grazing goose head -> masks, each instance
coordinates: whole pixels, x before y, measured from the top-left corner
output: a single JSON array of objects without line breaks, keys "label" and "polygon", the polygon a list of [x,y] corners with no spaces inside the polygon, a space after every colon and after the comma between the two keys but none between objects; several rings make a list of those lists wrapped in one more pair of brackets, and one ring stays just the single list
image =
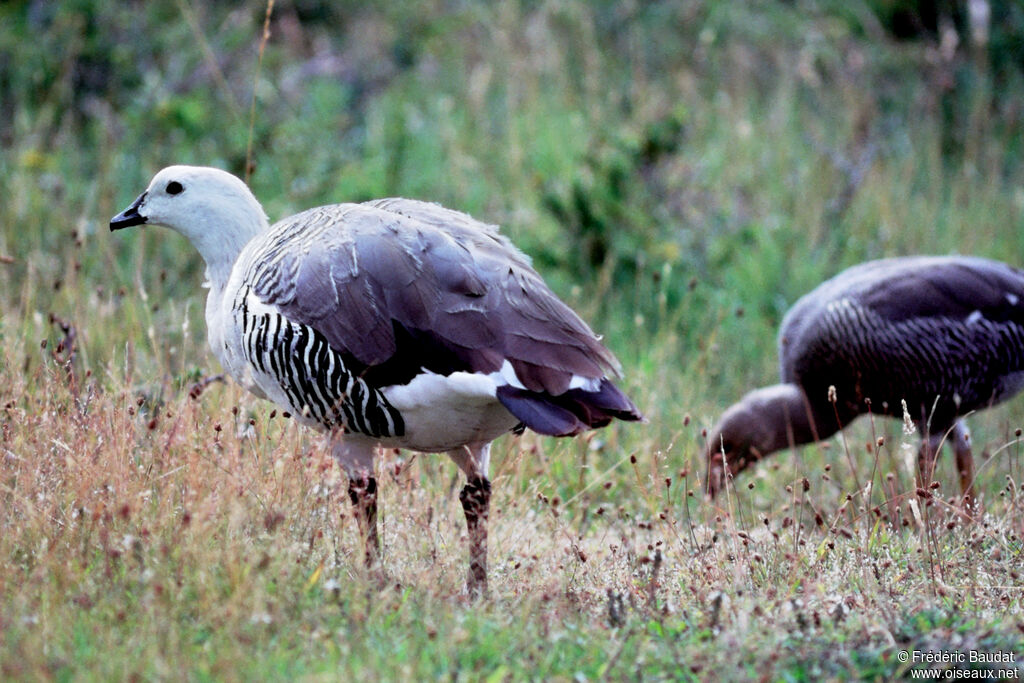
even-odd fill
[{"label": "grazing goose head", "polygon": [[794,384],[778,384],[751,391],[724,413],[719,421],[708,434],[705,456],[708,466],[706,486],[712,497],[725,486],[727,462],[729,475],[734,475],[765,456],[793,445],[808,443],[815,440],[815,430],[809,418],[802,391]]},{"label": "grazing goose head", "polygon": [[224,285],[238,255],[251,238],[268,227],[268,220],[260,204],[245,184],[232,174],[214,168],[177,165],[165,168],[154,177],[146,190],[127,208],[110,220],[110,229],[115,230],[143,224],[161,225],[173,229],[188,238],[200,253],[207,265],[209,278],[216,284]]}]

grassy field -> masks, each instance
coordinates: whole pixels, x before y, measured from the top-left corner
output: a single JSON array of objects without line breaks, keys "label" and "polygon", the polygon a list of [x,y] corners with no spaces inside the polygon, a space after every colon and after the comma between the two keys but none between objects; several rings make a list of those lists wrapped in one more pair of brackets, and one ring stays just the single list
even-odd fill
[{"label": "grassy field", "polygon": [[[914,494],[915,439],[894,422],[863,419],[829,443],[779,455],[742,476],[726,497],[710,502],[701,494],[703,431],[747,389],[776,381],[775,332],[785,309],[822,279],[867,258],[914,253],[971,253],[1024,265],[1024,9],[994,3],[989,35],[973,39],[964,8],[932,17],[929,3],[736,1],[448,3],[414,0],[369,10],[358,3],[279,2],[261,48],[266,7],[180,2],[157,5],[25,1],[0,4],[0,568],[0,678],[7,680],[793,680],[901,678],[922,667],[899,657],[912,650],[1024,654],[1024,527],[1023,398],[971,418],[985,518],[971,523],[950,503],[958,488],[950,457],[941,458],[931,499]],[[203,163],[246,174],[272,220],[316,204],[397,195],[433,200],[501,225],[554,288],[603,334],[626,368],[622,385],[650,419],[569,440],[507,436],[496,442],[492,462],[491,593],[480,602],[463,595],[466,544],[457,470],[445,457],[387,453],[379,461],[386,586],[366,574],[342,475],[316,437],[230,383],[192,387],[221,371],[205,346],[201,259],[181,237],[154,228],[109,235],[106,222],[140,193],[154,171],[171,163]],[[1020,675],[1020,663],[972,666]]]}]

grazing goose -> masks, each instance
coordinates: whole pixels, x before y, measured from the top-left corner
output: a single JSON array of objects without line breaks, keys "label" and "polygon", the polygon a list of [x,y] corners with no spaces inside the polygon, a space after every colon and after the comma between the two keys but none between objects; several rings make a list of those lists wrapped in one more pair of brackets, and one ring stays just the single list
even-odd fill
[{"label": "grazing goose", "polygon": [[642,420],[638,409],[607,377],[619,373],[619,363],[588,326],[549,290],[524,255],[492,226],[431,203],[400,198],[312,208],[270,226],[261,206],[240,178],[213,168],[173,166],[160,171],[134,203],[110,221],[111,231],[147,223],[166,226],[188,237],[206,261],[209,290],[206,311],[209,344],[225,369],[247,389],[282,406],[303,423],[328,433],[331,450],[349,477],[349,495],[357,510],[369,565],[378,559],[374,457],[377,446],[447,453],[468,478],[460,497],[466,517],[470,544],[469,588],[473,593],[486,591],[486,546],[490,485],[488,474],[490,442],[502,434],[526,427],[545,435],[570,436],[613,420]]},{"label": "grazing goose", "polygon": [[1011,398],[1024,386],[1024,271],[983,258],[950,256],[893,258],[864,263],[846,270],[798,300],[782,321],[778,343],[782,383],[750,392],[727,410],[709,434],[705,456],[708,462],[707,487],[712,497],[725,485],[726,469],[731,477],[775,451],[824,439],[842,429],[860,414],[870,412],[902,418],[905,412],[920,431],[919,474],[923,483],[930,481],[936,455],[947,439],[955,454],[965,503],[974,503],[974,473],[969,434],[960,417]]}]

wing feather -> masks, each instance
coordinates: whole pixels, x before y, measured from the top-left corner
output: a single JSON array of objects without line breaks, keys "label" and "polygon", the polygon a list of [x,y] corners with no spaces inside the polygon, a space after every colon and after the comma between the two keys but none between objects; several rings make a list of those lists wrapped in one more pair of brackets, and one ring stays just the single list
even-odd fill
[{"label": "wing feather", "polygon": [[364,365],[364,378],[376,375],[380,382],[405,383],[423,368],[444,374],[459,370],[488,373],[499,370],[507,359],[526,389],[561,394],[567,391],[573,374],[592,379],[618,373],[619,364],[582,319],[555,296],[532,268],[528,259],[492,226],[434,204],[390,198],[364,204],[345,204],[316,208],[281,221],[247,247],[248,271],[244,276],[262,302],[274,306],[287,318],[312,327],[324,335],[331,347]]}]

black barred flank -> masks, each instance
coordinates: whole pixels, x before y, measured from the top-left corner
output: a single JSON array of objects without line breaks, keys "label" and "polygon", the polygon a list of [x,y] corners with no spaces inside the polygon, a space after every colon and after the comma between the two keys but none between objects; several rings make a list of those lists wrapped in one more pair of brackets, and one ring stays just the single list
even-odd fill
[{"label": "black barred flank", "polygon": [[405,435],[405,425],[400,413],[375,389],[349,371],[342,355],[334,351],[320,333],[311,327],[290,322],[275,313],[251,314],[246,303],[246,297],[241,297],[240,310],[236,311],[242,318],[243,348],[249,362],[261,371],[276,378],[294,411],[316,421],[328,429],[339,428],[377,438]]}]

